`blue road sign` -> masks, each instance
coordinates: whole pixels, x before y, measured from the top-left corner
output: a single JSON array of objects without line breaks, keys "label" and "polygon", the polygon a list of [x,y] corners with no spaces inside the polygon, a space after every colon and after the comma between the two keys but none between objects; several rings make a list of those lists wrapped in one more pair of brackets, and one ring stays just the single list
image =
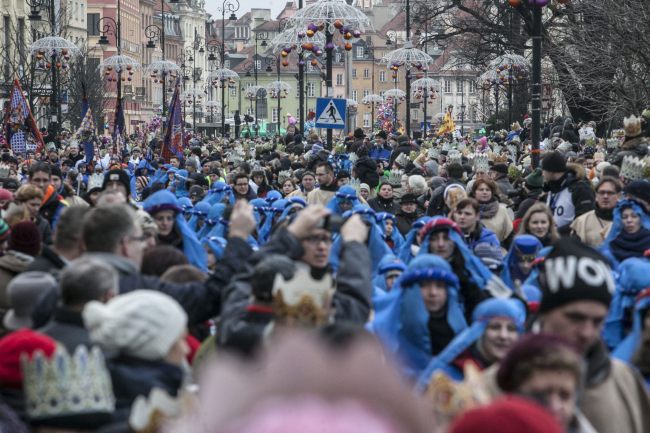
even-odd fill
[{"label": "blue road sign", "polygon": [[318,128],[341,129],[345,129],[346,109],[346,100],[341,98],[317,98],[316,109],[316,115],[315,126]]}]

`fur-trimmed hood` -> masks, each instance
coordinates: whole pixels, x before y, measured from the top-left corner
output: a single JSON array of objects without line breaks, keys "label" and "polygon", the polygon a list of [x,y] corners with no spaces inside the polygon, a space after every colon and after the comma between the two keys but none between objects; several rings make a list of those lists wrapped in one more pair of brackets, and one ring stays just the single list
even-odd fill
[{"label": "fur-trimmed hood", "polygon": [[586,179],[586,172],[583,165],[574,163],[567,163],[567,171],[573,172],[577,180],[582,180]]},{"label": "fur-trimmed hood", "polygon": [[624,142],[620,146],[620,150],[635,150],[640,147],[643,146],[647,147],[650,143],[650,139],[642,135],[632,138],[626,138]]}]

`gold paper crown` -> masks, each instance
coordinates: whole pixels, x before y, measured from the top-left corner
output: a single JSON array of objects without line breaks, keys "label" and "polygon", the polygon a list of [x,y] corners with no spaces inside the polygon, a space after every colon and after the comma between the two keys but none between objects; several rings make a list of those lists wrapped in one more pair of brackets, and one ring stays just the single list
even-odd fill
[{"label": "gold paper crown", "polygon": [[314,327],[326,324],[329,320],[331,301],[335,290],[332,276],[329,272],[319,280],[313,278],[311,274],[311,267],[298,261],[293,277],[287,281],[280,272],[276,274],[273,287],[273,308],[275,316],[275,323],[295,326]]},{"label": "gold paper crown", "polygon": [[93,347],[89,352],[84,345],[77,347],[72,358],[63,347],[58,347],[53,356],[49,359],[44,356],[42,352],[37,352],[30,361],[25,355],[21,356],[21,363],[24,380],[23,388],[25,393],[26,411],[31,420],[47,419],[66,416],[98,414],[111,414],[115,409],[115,400],[113,395],[111,378],[107,370],[102,352],[99,348]]},{"label": "gold paper crown", "polygon": [[466,363],[464,369],[464,380],[461,382],[456,382],[444,373],[439,371],[434,374],[425,393],[425,400],[430,403],[435,413],[436,419],[440,421],[443,425],[449,423],[459,415],[468,410],[475,407],[487,404],[491,401],[490,393],[481,373],[475,365],[471,363]]},{"label": "gold paper crown", "polygon": [[287,180],[291,179],[293,174],[291,170],[283,170],[278,173],[278,182],[280,186]]},{"label": "gold paper crown", "polygon": [[624,118],[624,124],[625,136],[629,138],[633,138],[641,135],[642,128],[641,125],[641,118],[636,117],[634,114],[629,117]]},{"label": "gold paper crown", "polygon": [[494,158],[494,162],[497,163],[507,163],[508,161],[508,155],[504,154],[499,154],[501,155],[496,155]]},{"label": "gold paper crown", "polygon": [[629,180],[639,180],[643,179],[645,166],[645,162],[634,156],[624,156],[621,166],[620,175],[622,177]]},{"label": "gold paper crown", "polygon": [[359,159],[357,154],[353,152],[351,153],[350,153],[348,157],[349,161],[353,164]]},{"label": "gold paper crown", "polygon": [[614,149],[618,147],[620,142],[618,138],[611,138],[606,140],[606,147],[610,149]]}]

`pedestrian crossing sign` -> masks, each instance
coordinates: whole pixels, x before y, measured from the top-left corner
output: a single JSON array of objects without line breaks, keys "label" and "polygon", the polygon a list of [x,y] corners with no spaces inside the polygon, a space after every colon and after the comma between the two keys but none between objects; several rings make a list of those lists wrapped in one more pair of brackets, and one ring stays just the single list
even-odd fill
[{"label": "pedestrian crossing sign", "polygon": [[346,107],[346,100],[341,98],[317,98],[316,109],[316,118],[315,127],[319,128],[340,129],[345,129]]}]

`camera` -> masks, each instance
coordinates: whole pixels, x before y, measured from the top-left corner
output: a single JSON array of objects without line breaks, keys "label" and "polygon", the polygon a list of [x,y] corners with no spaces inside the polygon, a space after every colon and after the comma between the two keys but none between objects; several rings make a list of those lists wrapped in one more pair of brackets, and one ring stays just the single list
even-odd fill
[{"label": "camera", "polygon": [[324,229],[332,233],[339,233],[340,229],[344,222],[344,219],[340,216],[336,214],[329,214],[322,219],[319,227]]}]

